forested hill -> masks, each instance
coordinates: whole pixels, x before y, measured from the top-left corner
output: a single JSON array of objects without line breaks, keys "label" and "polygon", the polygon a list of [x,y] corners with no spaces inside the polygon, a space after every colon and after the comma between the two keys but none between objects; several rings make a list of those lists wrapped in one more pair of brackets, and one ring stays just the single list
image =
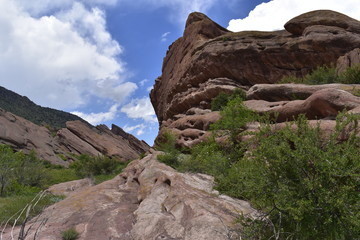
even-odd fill
[{"label": "forested hill", "polygon": [[80,120],[84,122],[84,120],[77,116],[70,113],[45,107],[41,107],[33,102],[28,98],[26,96],[22,96],[16,93],[5,88],[0,86],[0,108],[1,108],[16,115],[20,116],[36,124],[50,127],[53,129],[59,129],[65,127],[65,123],[68,121]]}]

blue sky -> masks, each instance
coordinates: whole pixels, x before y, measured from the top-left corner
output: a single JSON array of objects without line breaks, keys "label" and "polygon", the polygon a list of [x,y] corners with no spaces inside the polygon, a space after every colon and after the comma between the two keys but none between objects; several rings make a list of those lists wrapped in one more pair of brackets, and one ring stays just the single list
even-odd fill
[{"label": "blue sky", "polygon": [[284,23],[291,18],[304,12],[317,9],[330,9],[342,12],[354,18],[360,19],[360,9],[356,0],[344,0],[340,2],[336,0],[274,0],[270,1],[250,0],[41,0],[0,0],[0,8],[2,12],[0,19],[0,85],[28,97],[36,103],[40,105],[72,112],[84,118],[93,124],[105,124],[109,126],[113,123],[123,128],[137,137],[146,141],[151,145],[158,132],[158,124],[149,100],[149,92],[155,80],[161,73],[162,61],[170,44],[182,35],[187,15],[193,11],[201,11],[221,25],[233,31],[250,30],[270,30],[281,29]]}]

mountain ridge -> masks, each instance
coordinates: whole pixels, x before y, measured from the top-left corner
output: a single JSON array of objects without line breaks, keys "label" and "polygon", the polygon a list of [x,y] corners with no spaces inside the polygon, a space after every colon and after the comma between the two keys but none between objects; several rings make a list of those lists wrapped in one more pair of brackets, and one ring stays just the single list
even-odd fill
[{"label": "mountain ridge", "polygon": [[37,104],[32,101],[26,96],[22,96],[15,92],[7,89],[4,87],[0,86],[0,108],[1,108],[16,115],[24,118],[36,124],[41,126],[45,126],[53,130],[57,130],[66,127],[66,121],[72,121],[79,120],[90,125],[92,125],[83,119],[73,114],[64,111],[51,108],[47,107],[43,107]]}]

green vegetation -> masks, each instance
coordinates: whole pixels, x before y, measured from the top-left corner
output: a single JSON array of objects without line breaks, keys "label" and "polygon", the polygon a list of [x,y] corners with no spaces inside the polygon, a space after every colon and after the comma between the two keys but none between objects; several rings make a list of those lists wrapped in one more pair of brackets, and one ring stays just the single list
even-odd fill
[{"label": "green vegetation", "polygon": [[158,140],[156,149],[165,153],[158,156],[158,160],[166,164],[175,168],[179,167],[179,159],[181,154],[181,150],[178,149],[176,145],[176,136],[170,131],[166,131],[161,135],[161,139]]},{"label": "green vegetation", "polygon": [[2,87],[0,87],[0,108],[13,113],[26,119],[38,125],[42,125],[46,127],[53,133],[57,130],[65,127],[65,122],[70,121],[79,120],[84,122],[84,120],[77,116],[66,112],[49,108],[43,107],[37,105],[26,97],[17,94],[13,92]]},{"label": "green vegetation", "polygon": [[242,99],[243,100],[245,100],[246,96],[246,92],[239,88],[236,88],[232,94],[229,94],[222,92],[212,100],[211,105],[211,110],[214,111],[218,111],[222,110],[222,108],[226,106],[229,101],[233,99],[238,97]]},{"label": "green vegetation", "polygon": [[341,74],[337,75],[334,67],[322,66],[324,67],[319,67],[309,74],[302,78],[298,78],[293,76],[288,76],[283,78],[279,83],[290,83],[288,82],[297,83],[310,84],[314,85],[319,84],[340,83],[349,84],[360,84],[360,65],[350,67]]},{"label": "green vegetation", "polygon": [[104,156],[93,157],[85,154],[79,156],[77,160],[70,165],[70,168],[74,169],[76,175],[81,178],[88,177],[94,177],[98,176],[100,181],[102,179],[109,179],[119,173],[127,166],[128,162],[120,162],[119,160],[111,158]]},{"label": "green vegetation", "polygon": [[41,212],[43,208],[56,202],[63,198],[42,191],[53,184],[70,181],[86,177],[92,177],[95,184],[111,179],[123,169],[128,164],[106,157],[92,157],[85,155],[79,156],[79,159],[72,164],[72,168],[65,168],[61,166],[53,165],[48,162],[37,159],[34,152],[27,154],[20,152],[15,152],[8,146],[4,145],[0,145],[0,227],[8,220],[8,224],[21,224]]},{"label": "green vegetation", "polygon": [[[243,239],[360,239],[360,180],[360,140],[355,131],[360,116],[339,114],[337,121],[337,126],[331,136],[321,137],[320,127],[310,127],[304,116],[300,116],[295,122],[288,124],[284,129],[273,130],[267,119],[261,118],[244,107],[240,98],[234,98],[228,102],[221,113],[222,119],[212,127],[214,134],[208,141],[198,145],[190,150],[190,154],[185,154],[175,148],[175,136],[168,133],[162,148],[166,153],[157,157],[162,161],[182,171],[206,173],[215,176],[218,191],[234,197],[250,201],[252,205],[264,213],[262,218],[255,220],[250,219],[245,216],[238,216],[243,227],[240,232]],[[262,125],[259,132],[251,135],[244,131],[244,124],[256,120],[260,121]],[[241,137],[247,137],[247,141],[240,141]]]},{"label": "green vegetation", "polygon": [[62,237],[62,240],[75,240],[79,238],[79,233],[73,228],[69,228],[71,229],[66,230],[61,233]]},{"label": "green vegetation", "polygon": [[[6,223],[11,225],[15,223],[18,224],[22,224],[26,218],[31,218],[39,214],[44,208],[61,200],[62,200],[62,196],[57,196],[44,192],[35,193],[37,192],[32,192],[30,193],[23,193],[20,195],[14,195],[6,197],[0,197],[0,228]],[[27,214],[27,208],[29,208],[28,217]]]}]

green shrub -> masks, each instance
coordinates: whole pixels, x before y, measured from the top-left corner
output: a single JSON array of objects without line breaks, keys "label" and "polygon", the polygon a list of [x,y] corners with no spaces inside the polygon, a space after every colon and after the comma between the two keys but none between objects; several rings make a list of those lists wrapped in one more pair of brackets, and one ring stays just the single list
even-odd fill
[{"label": "green shrub", "polygon": [[281,79],[278,83],[298,83],[314,85],[319,84],[341,83],[346,84],[360,84],[360,65],[347,68],[343,73],[337,75],[335,67],[322,66],[317,68],[309,74],[302,78],[298,78],[294,76],[286,76]]},{"label": "green shrub", "polygon": [[322,84],[328,84],[332,83],[341,82],[341,80],[336,74],[336,69],[333,67],[323,66],[317,68],[310,73],[308,74],[304,77],[303,78],[299,77],[291,76],[286,76],[281,79],[278,83],[288,83],[307,84],[313,85]]},{"label": "green shrub", "polygon": [[237,97],[243,100],[247,99],[246,98],[246,92],[239,88],[236,88],[232,94],[228,94],[223,92],[219,93],[216,97],[212,99],[211,106],[211,110],[214,111],[218,111],[222,110],[222,108],[226,106],[229,101]]},{"label": "green shrub", "polygon": [[19,194],[19,190],[24,186],[42,188],[44,184],[48,178],[45,167],[42,161],[41,161],[35,157],[34,151],[27,155],[22,152],[14,153],[12,149],[8,146],[4,145],[0,145],[0,197],[12,194],[12,191],[16,191],[16,194]]},{"label": "green shrub", "polygon": [[111,157],[101,156],[95,157],[83,154],[79,156],[77,160],[70,165],[71,168],[75,170],[75,174],[80,177],[92,177],[98,175],[107,175],[121,172],[122,169],[126,167],[127,163],[123,163],[116,159],[110,158]]},{"label": "green shrub", "polygon": [[223,130],[230,136],[232,142],[235,143],[237,142],[238,135],[243,131],[246,124],[250,122],[258,120],[258,115],[248,108],[243,104],[243,100],[239,97],[235,97],[235,98],[230,100],[220,113],[221,115],[221,119],[212,125],[211,129],[216,131]]},{"label": "green shrub", "polygon": [[360,65],[355,65],[357,66],[350,67],[348,68],[339,76],[340,80],[341,83],[352,84],[360,84]]},{"label": "green shrub", "polygon": [[79,233],[73,228],[69,228],[71,229],[66,230],[61,233],[62,237],[62,240],[75,240],[79,238]]},{"label": "green shrub", "polygon": [[304,77],[306,78],[303,79],[303,83],[308,84],[314,85],[319,84],[327,84],[339,82],[339,79],[337,75],[336,76],[336,71],[335,67],[322,66],[324,67],[319,67],[314,70],[314,71]]},{"label": "green shrub", "polygon": [[176,143],[176,135],[169,130],[163,132],[160,139],[158,139],[157,143],[156,150],[165,152],[164,153],[157,156],[157,158],[159,161],[164,163],[172,167],[177,168],[179,165],[179,155],[181,154],[181,150],[177,148]]},{"label": "green shrub", "polygon": [[[296,123],[296,131],[292,130],[290,126],[278,131],[274,132],[268,126],[262,129],[257,137],[258,145],[250,155],[239,160],[229,171],[229,175],[220,185],[221,190],[232,196],[248,200],[256,207],[266,213],[268,218],[275,223],[281,221],[281,226],[277,227],[276,231],[291,233],[292,239],[354,239],[360,237],[360,215],[359,206],[360,202],[359,195],[360,184],[359,180],[360,164],[359,158],[360,152],[359,139],[353,131],[347,140],[339,144],[339,137],[346,126],[358,124],[354,116],[346,116],[347,120],[338,120],[338,127],[328,140],[322,140],[319,127],[311,128],[304,117],[300,117]],[[284,239],[289,236],[282,236]]]}]

